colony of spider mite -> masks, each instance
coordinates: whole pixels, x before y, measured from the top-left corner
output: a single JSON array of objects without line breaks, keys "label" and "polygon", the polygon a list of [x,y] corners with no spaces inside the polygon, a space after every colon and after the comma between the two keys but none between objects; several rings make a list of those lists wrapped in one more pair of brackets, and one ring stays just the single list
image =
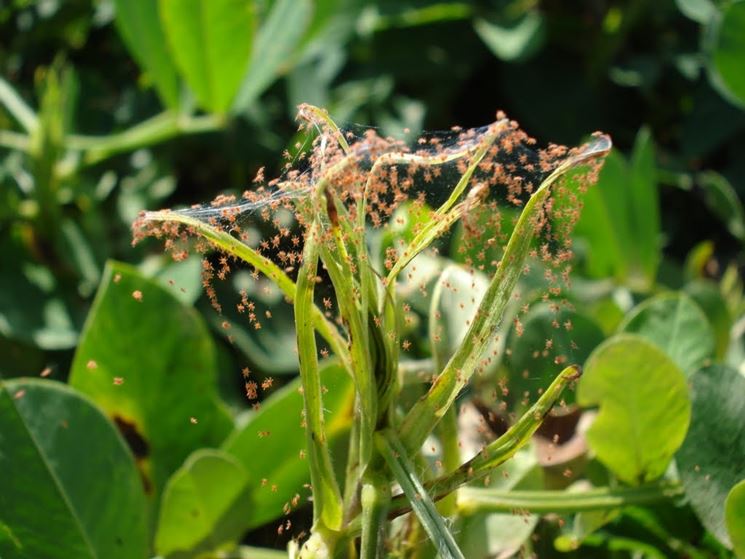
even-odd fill
[{"label": "colony of spider mite", "polygon": [[[480,141],[495,130],[500,131],[471,178],[470,196],[472,203],[461,221],[462,233],[450,252],[471,269],[490,276],[496,268],[515,219],[514,209],[521,207],[543,178],[571,153],[566,147],[553,145],[544,150],[533,149],[535,142],[500,112],[495,123],[486,128],[463,130],[455,127],[449,136],[422,136],[411,146],[395,138],[383,138],[373,129],[359,136],[345,134],[349,149],[344,151],[335,130],[301,106],[301,129],[315,135],[311,151],[302,153],[286,165],[281,179],[265,182],[263,167],[257,174],[254,188],[245,191],[239,200],[235,195],[220,195],[210,203],[210,213],[196,205],[192,209],[210,224],[254,245],[256,251],[276,262],[289,274],[294,273],[301,262],[304,234],[309,216],[315,211],[308,203],[307,193],[323,178],[327,179],[327,211],[326,236],[335,227],[341,210],[356,234],[360,234],[358,215],[363,193],[367,191],[365,224],[373,230],[400,223],[404,218],[394,212],[404,203],[408,203],[411,215],[423,212],[436,221],[444,217],[425,205],[430,191],[451,187],[466,170]],[[559,300],[562,286],[568,283],[572,257],[570,232],[579,215],[580,201],[585,185],[593,182],[597,167],[590,164],[582,177],[575,177],[572,189],[558,187],[533,224],[540,241],[530,255],[533,263],[539,262],[548,285],[542,299],[554,301],[556,308],[567,303]],[[194,238],[193,231],[176,223],[139,220],[135,225],[135,243],[145,236],[164,238],[166,250],[177,260],[186,259],[191,248],[204,255],[215,250],[208,240]],[[203,287],[217,312],[223,311],[213,284],[215,279],[225,281],[235,263],[231,255],[222,254],[217,257],[203,259]],[[264,318],[256,313],[254,304],[244,290],[236,309],[247,316],[251,328],[260,329]],[[378,274],[382,275],[394,265],[404,248],[405,240],[399,239],[398,244],[386,248]],[[260,208],[251,213],[250,227],[245,227],[245,206]],[[325,297],[322,304],[329,315],[334,311],[331,297]],[[383,163],[397,159],[396,154],[411,156],[406,162]],[[355,274],[358,266],[376,263],[349,261],[352,270]],[[402,279],[414,278],[416,260]],[[265,233],[256,244],[251,241],[258,228]],[[449,157],[458,152],[466,154],[450,162]],[[422,223],[414,223],[411,234],[417,233]],[[514,326],[519,335],[522,326],[517,318]],[[257,281],[260,274],[254,270],[251,276]],[[278,186],[285,195],[276,196]]]},{"label": "colony of spider mite", "polygon": [[[547,175],[575,152],[557,144],[538,150],[533,139],[500,112],[492,125],[478,129],[454,129],[445,135],[424,135],[411,144],[370,130],[362,134],[341,133],[307,108],[300,107],[301,131],[314,138],[308,151],[301,151],[285,165],[280,178],[266,182],[263,167],[257,174],[253,186],[240,196],[220,195],[207,207],[195,206],[185,211],[222,231],[227,231],[278,265],[292,278],[301,264],[305,236],[312,217],[323,214],[322,242],[331,242],[333,232],[340,231],[344,242],[352,243],[347,231],[372,238],[383,230],[403,227],[405,218],[397,209],[407,206],[409,216],[424,215],[436,221],[444,218],[436,209],[471,164],[477,150],[491,134],[493,138],[461,198],[470,204],[460,220],[458,242],[451,241],[448,252],[473,274],[491,277],[497,268],[520,209]],[[561,297],[563,287],[568,286],[572,258],[571,231],[580,214],[582,194],[594,182],[601,163],[592,160],[572,177],[571,188],[560,182],[532,224],[537,240],[523,271],[540,270],[545,287],[536,301],[547,302],[555,313],[571,304]],[[218,313],[222,313],[214,282],[225,281],[233,268],[244,266],[231,255],[220,253],[210,241],[196,235],[192,228],[173,222],[141,219],[134,224],[134,243],[146,237],[160,238],[175,261],[186,259],[192,250],[203,255],[202,276],[204,290]],[[372,266],[381,281],[406,249],[406,240],[418,232],[424,219],[414,223],[408,236],[388,245],[380,258],[351,259],[348,263],[354,275],[361,266]],[[260,314],[245,289],[238,294],[237,311],[247,317],[248,327],[257,330],[271,317],[270,311]],[[345,332],[345,322],[337,315],[333,289],[319,294],[319,308]],[[244,368],[246,396],[258,407],[259,384],[250,378],[249,368]],[[522,333],[521,317],[528,311],[529,303],[519,304],[511,325],[518,336]],[[508,390],[503,380],[492,393],[493,401],[505,409]],[[554,352],[551,338],[534,355],[553,356],[558,366],[567,358]],[[324,180],[325,207],[314,207],[311,192]],[[416,258],[398,279],[402,283],[416,281]],[[411,341],[389,331],[405,353],[411,349]],[[413,314],[407,302],[401,301],[404,319],[411,322]],[[448,243],[445,237],[428,250],[436,255]],[[482,369],[486,369],[499,355],[484,355]],[[418,289],[425,297],[433,285],[422,282]],[[572,323],[555,321],[553,327],[571,330]],[[294,497],[285,510],[286,514],[298,504]],[[250,270],[253,280],[260,281],[260,271]],[[327,283],[322,268],[317,282]],[[233,325],[225,319],[222,326],[228,331]],[[271,388],[271,381],[264,380],[262,390]],[[459,288],[448,283],[442,287],[453,291]],[[348,227],[339,227],[339,220],[347,220]]]}]

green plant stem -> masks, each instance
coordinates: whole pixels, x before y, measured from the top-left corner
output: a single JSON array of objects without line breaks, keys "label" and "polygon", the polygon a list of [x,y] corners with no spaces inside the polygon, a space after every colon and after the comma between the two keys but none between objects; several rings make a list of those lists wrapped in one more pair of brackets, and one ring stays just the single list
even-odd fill
[{"label": "green plant stem", "polygon": [[[289,301],[294,301],[296,294],[296,286],[286,273],[273,262],[231,235],[197,219],[181,213],[168,210],[146,212],[142,218],[143,222],[164,222],[181,223],[209,241],[217,248],[240,259],[253,266],[276,284]],[[312,311],[313,324],[317,331],[329,344],[332,350],[339,358],[343,365],[351,374],[352,368],[347,344],[336,327],[328,320],[320,309],[314,305]]]},{"label": "green plant stem", "polygon": [[222,129],[226,124],[225,116],[217,115],[192,116],[169,111],[165,111],[122,132],[100,137],[95,136],[69,135],[66,139],[66,148],[83,151],[82,164],[87,165],[93,165],[116,154],[145,147],[162,142],[182,134],[190,134],[208,132]]},{"label": "green plant stem", "polygon": [[36,223],[37,228],[52,245],[57,255],[64,253],[60,235],[62,213],[58,198],[60,182],[56,172],[57,163],[64,152],[64,142],[67,132],[68,121],[65,117],[65,110],[70,92],[70,71],[60,70],[56,64],[45,75],[41,92],[40,107],[37,125],[30,137],[29,155],[34,182],[34,195],[40,210]]},{"label": "green plant stem", "polygon": [[529,441],[554,406],[559,400],[565,388],[571,383],[580,378],[581,372],[578,366],[573,365],[566,368],[557,376],[534,404],[504,434],[488,445],[473,458],[462,465],[452,475],[448,475],[441,486],[436,480],[433,484],[436,494],[440,494],[439,488],[443,490],[449,487],[456,486],[471,480],[483,477],[510,458]]},{"label": "green plant stem", "polygon": [[23,152],[28,153],[31,148],[31,141],[30,137],[24,134],[6,130],[0,130],[0,147],[2,147]]},{"label": "green plant stem", "polygon": [[[333,196],[330,182],[333,175],[333,170],[320,181],[316,188],[327,197],[326,208],[335,208],[338,216],[335,223],[331,223],[331,232],[335,247],[335,254],[330,252],[341,272],[332,276],[333,283],[352,334],[352,359],[356,360],[362,424],[358,432],[360,448],[356,455],[358,472],[363,472],[371,455],[373,426],[378,417],[379,401],[370,387],[379,385],[379,379],[374,378],[373,363],[371,353],[371,327],[369,317],[370,308],[377,308],[377,291],[374,275],[368,265],[369,259],[364,233],[364,212],[360,213],[363,221],[360,227],[356,228],[346,206]],[[299,117],[315,125],[319,120],[328,128],[345,154],[343,162],[354,161],[354,155],[344,135],[327,111],[311,105],[301,105]],[[377,355],[379,361],[394,353],[388,351]],[[359,280],[355,282],[355,272],[352,268],[352,263],[356,263]],[[341,290],[344,296],[339,296]]]},{"label": "green plant stem", "polygon": [[470,515],[479,512],[508,512],[523,511],[538,514],[552,513],[565,514],[598,510],[607,510],[633,505],[641,506],[655,504],[684,495],[684,487],[678,482],[663,481],[635,487],[604,487],[581,491],[558,491],[552,490],[540,491],[518,490],[507,491],[494,489],[465,487],[458,490],[457,495],[458,510],[461,514]]},{"label": "green plant stem", "polygon": [[[521,448],[528,442],[560,397],[565,387],[571,382],[579,378],[579,367],[571,366],[562,371],[541,396],[537,402],[505,433],[500,437],[488,445],[472,459],[461,465],[456,469],[426,484],[428,492],[437,500],[441,499],[466,483],[481,479],[490,474],[493,469],[507,461]],[[394,498],[391,509],[395,510],[397,505],[403,502],[401,496]]]},{"label": "green plant stem", "polygon": [[419,479],[403,445],[391,429],[376,433],[376,447],[392,472],[394,477],[401,487],[408,501],[441,557],[445,559],[463,559],[463,555],[428,493]]},{"label": "green plant stem", "polygon": [[358,491],[361,479],[360,470],[359,449],[360,451],[359,434],[360,425],[359,416],[359,404],[356,403],[354,416],[350,431],[343,496],[345,509],[344,514],[344,520],[347,524],[359,511],[359,504]]},{"label": "green plant stem", "polygon": [[[442,446],[442,465],[445,475],[449,474],[457,470],[460,464],[460,452],[457,435],[457,414],[455,406],[451,406],[437,427],[437,434]],[[456,511],[456,501],[454,495],[446,495],[438,504],[438,508],[444,516],[452,516]]]},{"label": "green plant stem", "polygon": [[384,537],[384,531],[390,498],[390,482],[385,476],[378,472],[367,472],[361,490],[362,520],[360,554],[361,559],[375,559],[380,556]]},{"label": "green plant stem", "polygon": [[372,455],[372,435],[375,429],[376,413],[376,391],[369,354],[365,341],[367,337],[367,320],[363,321],[355,301],[351,283],[351,271],[344,259],[336,259],[326,246],[321,246],[321,256],[328,272],[336,294],[342,317],[347,321],[351,335],[350,350],[351,370],[356,386],[360,408],[360,421],[359,436],[360,448],[358,457],[360,472],[364,471]]},{"label": "green plant stem", "polygon": [[528,254],[535,231],[535,221],[551,192],[551,187],[563,174],[576,165],[594,157],[603,156],[610,150],[610,138],[600,137],[582,153],[566,160],[546,179],[528,201],[517,222],[496,272],[481,302],[464,339],[430,389],[411,409],[401,425],[401,440],[409,452],[415,452],[452,404],[459,391],[465,386],[476,369],[482,354],[500,324],[517,282],[523,271],[523,264]]},{"label": "green plant stem", "polygon": [[[475,457],[453,471],[425,484],[427,493],[433,500],[439,500],[448,495],[466,483],[486,477],[492,470],[506,461],[528,442],[559,398],[564,388],[579,377],[579,369],[575,366],[570,366],[562,371],[541,396],[537,402],[503,435],[488,445]],[[392,515],[399,515],[409,510],[411,503],[408,495],[404,494],[392,498],[390,510]],[[360,530],[352,522],[350,529]]]},{"label": "green plant stem", "polygon": [[[317,266],[319,255],[320,227],[316,219],[307,232],[302,265],[298,273],[297,288],[297,298],[294,306],[299,358],[299,367],[303,390],[307,444],[314,501],[314,531],[326,529],[340,531],[342,520],[341,497],[332,466],[328,442],[324,425],[322,393],[312,315],[314,290],[316,282]],[[326,542],[327,547],[333,550],[333,542]]]},{"label": "green plant stem", "polygon": [[347,155],[350,151],[350,147],[344,135],[325,109],[308,104],[300,105],[300,111],[298,117],[311,124],[316,124],[317,120],[321,121],[327,125],[334,135],[339,145]]},{"label": "green plant stem", "polygon": [[433,219],[427,223],[404,250],[387,275],[385,283],[389,292],[393,292],[396,279],[399,274],[418,254],[431,245],[436,238],[443,234],[459,219],[466,210],[474,207],[479,202],[475,199],[472,204],[462,203],[459,204],[449,212],[441,216],[437,219]]},{"label": "green plant stem", "polygon": [[[458,443],[458,420],[456,406],[452,405],[448,410],[440,423],[436,426],[436,434],[442,445],[442,466],[444,474],[449,474],[455,471],[460,465],[460,449]],[[438,309],[444,287],[443,282],[438,281],[433,293],[429,313],[430,326],[429,330],[430,338],[430,349],[433,356],[434,370],[442,371],[448,356],[445,347],[437,342],[436,337]],[[454,495],[446,495],[438,504],[438,508],[446,517],[456,513],[456,501]]]},{"label": "green plant stem", "polygon": [[476,169],[499,136],[509,128],[509,121],[506,119],[502,119],[491,125],[490,130],[483,135],[472,160],[467,169],[460,178],[447,200],[437,209],[436,214],[443,215],[447,213],[455,204],[461,196],[467,187]]},{"label": "green plant stem", "polygon": [[0,102],[6,107],[8,111],[17,121],[26,132],[30,134],[34,133],[38,127],[38,117],[9,83],[4,79],[0,77]]},{"label": "green plant stem", "polygon": [[[504,490],[464,487],[457,490],[457,503],[459,514],[470,515],[479,512],[502,512],[513,513],[517,511],[538,514],[570,514],[598,510],[608,510],[628,506],[642,506],[662,503],[685,495],[685,490],[680,482],[664,480],[635,487],[599,487],[584,491],[548,490],[541,491],[523,490]],[[410,511],[408,506],[396,506],[405,504],[404,496],[392,499],[389,518],[402,515]],[[357,519],[347,527],[348,535],[359,534],[360,528]]]}]

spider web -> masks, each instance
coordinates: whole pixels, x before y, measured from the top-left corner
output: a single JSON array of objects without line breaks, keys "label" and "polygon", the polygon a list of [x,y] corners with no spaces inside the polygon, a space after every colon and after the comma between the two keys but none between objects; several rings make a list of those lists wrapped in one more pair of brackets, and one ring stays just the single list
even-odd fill
[{"label": "spider web", "polygon": [[[434,244],[429,254],[421,254],[402,272],[399,282],[410,287],[404,310],[405,320],[417,312],[424,321],[429,311],[427,300],[442,270],[422,274],[426,256],[432,261],[446,253],[472,275],[463,285],[444,285],[454,300],[494,277],[519,213],[540,184],[562,164],[583,163],[564,180],[552,187],[552,197],[532,223],[537,241],[525,268],[521,299],[514,301],[512,317],[494,337],[506,338],[508,329],[520,336],[522,321],[534,303],[550,304],[556,315],[570,306],[561,293],[568,284],[571,267],[571,230],[579,215],[582,194],[599,170],[599,157],[609,151],[609,139],[600,135],[576,150],[556,145],[539,148],[537,142],[499,112],[494,123],[483,127],[413,134],[404,130],[399,136],[383,136],[378,129],[351,124],[337,128],[320,112],[300,107],[302,139],[288,156],[278,178],[266,181],[262,171],[242,194],[222,194],[209,203],[171,211],[175,214],[201,222],[242,241],[293,277],[301,263],[305,231],[309,221],[321,215],[326,231],[345,219],[345,225],[365,225],[373,269],[382,278],[424,222],[443,218],[436,210],[449,199],[463,175],[473,171],[461,195],[449,205],[464,204],[460,221]],[[195,250],[205,256],[202,269],[204,289],[220,315],[234,308],[248,320],[242,325],[251,331],[266,328],[270,320],[280,320],[277,306],[262,304],[262,294],[268,293],[270,281],[256,270],[219,251],[208,240],[196,239],[191,227],[151,219],[153,214],[145,214],[134,224],[135,242],[149,235],[164,240],[166,249],[179,261]],[[241,289],[231,306],[224,308],[215,288],[237,269],[255,288]],[[317,304],[344,331],[328,276],[316,290]],[[262,387],[244,368],[247,395],[256,407]],[[478,303],[477,296],[467,293],[458,311],[468,319]],[[494,397],[485,403],[501,412],[507,397],[491,387]],[[299,488],[278,487],[279,492],[290,501]],[[312,205],[319,192],[327,199],[325,208]],[[499,359],[490,355],[484,358],[484,371]],[[543,387],[536,381],[533,392],[538,393]],[[405,352],[407,339],[398,340]],[[548,353],[547,345],[537,353]],[[416,309],[416,300],[425,301]],[[566,326],[557,322],[557,330]]]}]

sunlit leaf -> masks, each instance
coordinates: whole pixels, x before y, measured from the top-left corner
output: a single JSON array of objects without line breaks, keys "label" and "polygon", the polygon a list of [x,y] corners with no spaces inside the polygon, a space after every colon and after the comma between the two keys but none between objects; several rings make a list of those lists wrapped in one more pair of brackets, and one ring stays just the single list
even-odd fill
[{"label": "sunlit leaf", "polygon": [[179,82],[176,68],[168,48],[158,12],[158,2],[154,0],[114,0],[116,11],[115,23],[129,49],[146,74],[148,79],[152,81],[165,105],[170,108],[178,107],[179,97]]},{"label": "sunlit leaf", "polygon": [[175,60],[186,81],[194,92],[201,106],[207,110],[220,113],[227,111],[231,105],[246,71],[252,49],[255,25],[253,4],[242,0],[160,0],[160,11],[165,31]]},{"label": "sunlit leaf", "polygon": [[258,97],[280,74],[288,69],[296,49],[303,39],[307,27],[311,21],[313,6],[311,0],[277,0],[271,5],[271,10],[258,31],[248,70],[238,92],[233,108],[237,112],[247,110]]},{"label": "sunlit leaf", "polygon": [[683,442],[690,418],[691,408],[685,376],[678,366],[653,344],[636,335],[623,334],[612,337],[597,348],[588,358],[577,392],[577,402],[583,406],[599,406],[598,415],[587,432],[588,443],[599,459],[622,481],[636,485],[658,478],[664,473],[675,452]]},{"label": "sunlit leaf", "polygon": [[688,377],[714,355],[714,336],[708,321],[700,307],[687,296],[680,293],[670,293],[658,295],[645,301],[630,312],[619,328],[620,331],[637,334],[647,339],[665,352]]},{"label": "sunlit leaf", "polygon": [[215,353],[214,346],[203,320],[192,308],[182,305],[175,296],[155,282],[144,277],[128,265],[112,262],[107,267],[76,352],[70,377],[70,384],[92,398],[114,421],[131,444],[151,494],[159,494],[168,478],[191,452],[199,447],[219,445],[230,429],[231,421],[226,408],[217,396]]},{"label": "sunlit leaf", "polygon": [[688,18],[701,24],[706,24],[716,15],[717,11],[716,5],[710,0],[676,0],[676,4],[679,10]]},{"label": "sunlit leaf", "polygon": [[169,479],[164,492],[155,545],[158,553],[167,556],[174,552],[189,552],[190,557],[200,552],[216,550],[227,543],[235,541],[244,530],[252,505],[247,491],[249,476],[244,467],[232,456],[217,450],[201,449],[192,454],[180,469]]},{"label": "sunlit leaf", "polygon": [[745,104],[745,75],[742,71],[742,65],[745,58],[745,1],[735,1],[726,6],[722,11],[721,20],[718,24],[712,56],[713,60],[713,72],[712,76],[715,85],[736,103]]},{"label": "sunlit leaf", "polygon": [[482,18],[477,18],[474,22],[474,28],[489,49],[500,59],[506,61],[524,60],[537,51],[542,45],[545,34],[545,23],[542,15],[536,11],[529,11],[516,22],[510,25],[501,25]]},{"label": "sunlit leaf", "polygon": [[[252,509],[245,519],[248,529],[264,524],[282,515],[285,504],[290,503],[295,496],[299,496],[292,509],[306,502],[309,492],[305,486],[309,481],[309,472],[305,450],[305,433],[302,424],[303,399],[299,390],[300,382],[296,380],[279,391],[261,404],[259,411],[254,414],[246,425],[234,432],[222,447],[224,451],[238,459],[250,476],[249,486]],[[328,391],[324,396],[323,404],[327,414],[325,418],[327,432],[332,448],[349,428],[353,402],[352,384],[348,374],[336,364],[330,364],[321,369],[321,383]]]}]

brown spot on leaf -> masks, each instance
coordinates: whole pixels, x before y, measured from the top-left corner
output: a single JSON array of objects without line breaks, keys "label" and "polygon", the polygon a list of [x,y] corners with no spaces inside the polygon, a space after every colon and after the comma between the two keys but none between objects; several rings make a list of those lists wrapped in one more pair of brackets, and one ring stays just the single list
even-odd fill
[{"label": "brown spot on leaf", "polygon": [[115,414],[112,419],[135,457],[137,467],[141,477],[145,493],[149,495],[153,494],[153,484],[149,476],[144,467],[143,462],[149,458],[150,454],[150,449],[149,444],[139,430],[136,424],[132,421]]}]

